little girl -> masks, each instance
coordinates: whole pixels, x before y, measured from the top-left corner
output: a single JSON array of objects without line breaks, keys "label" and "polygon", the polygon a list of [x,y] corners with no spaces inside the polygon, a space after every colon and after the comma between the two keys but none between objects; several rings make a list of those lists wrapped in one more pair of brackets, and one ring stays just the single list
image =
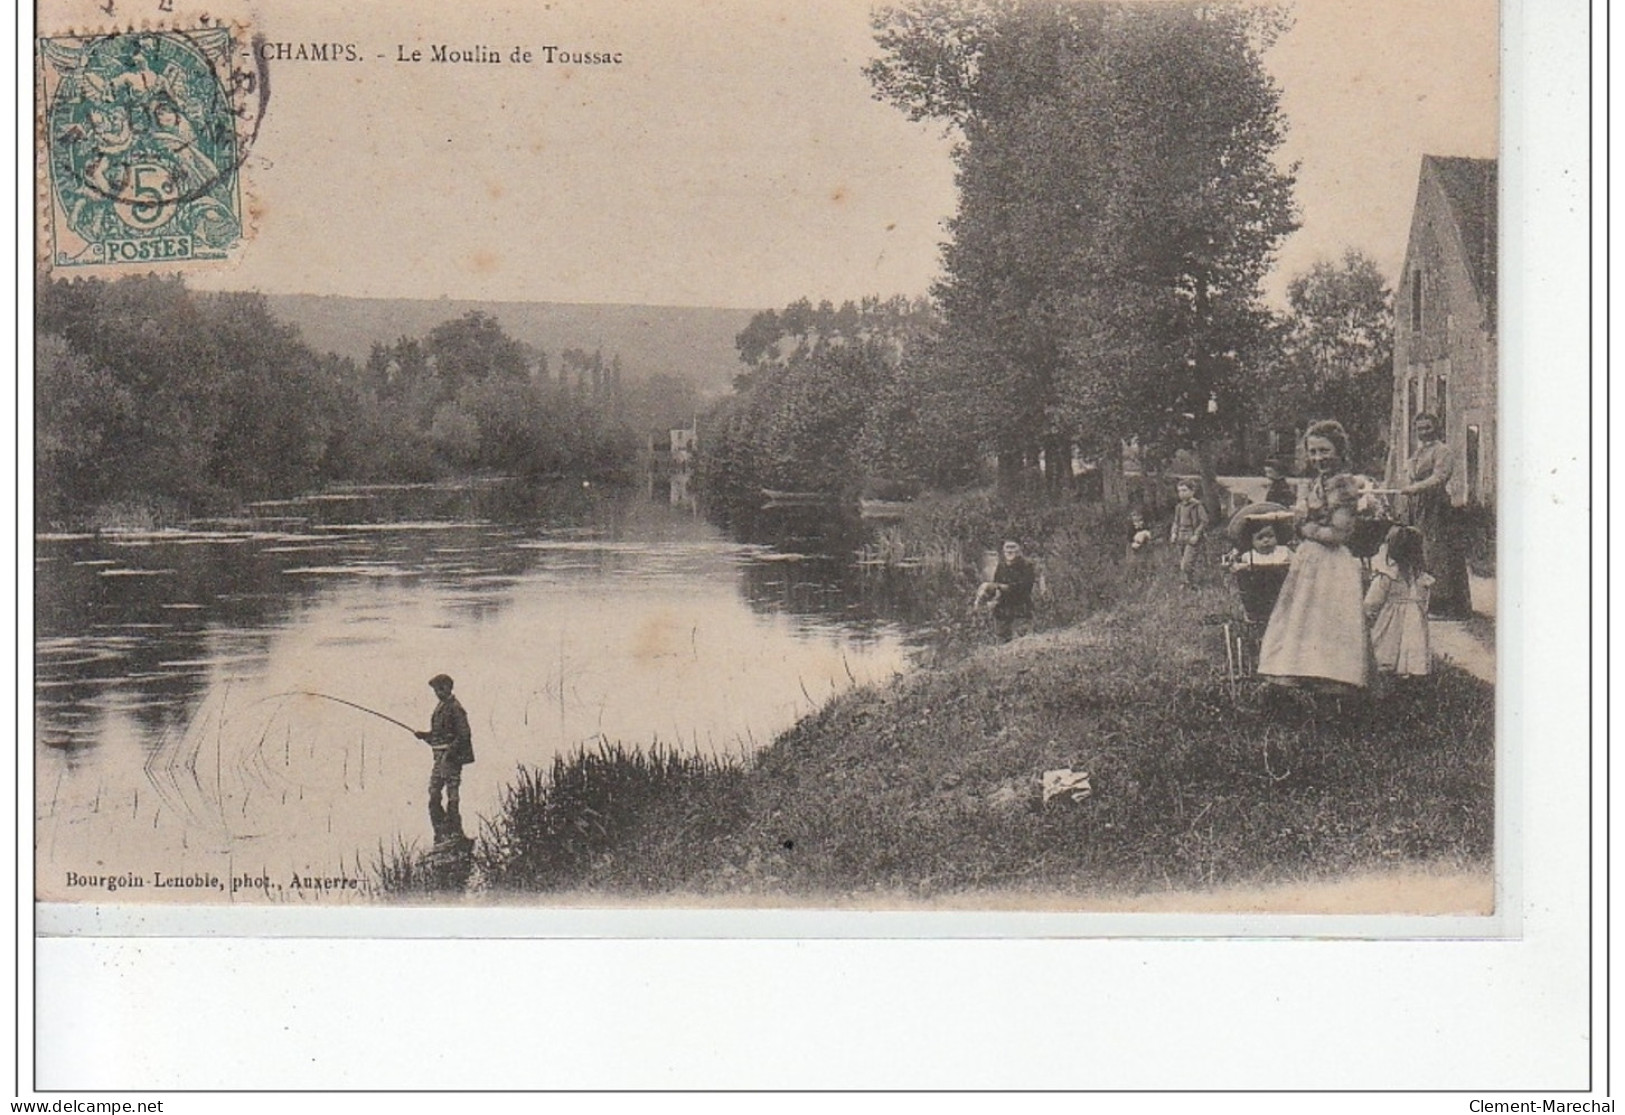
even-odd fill
[{"label": "little girl", "polygon": [[1435,579],[1422,569],[1423,537],[1414,527],[1395,526],[1387,534],[1385,544],[1387,568],[1376,572],[1364,602],[1367,615],[1372,618],[1371,641],[1378,669],[1385,673],[1400,676],[1422,676],[1430,673],[1431,661],[1427,619],[1430,595]]},{"label": "little girl", "polygon": [[1148,526],[1143,512],[1137,509],[1131,515],[1128,552],[1131,560],[1142,563],[1148,560],[1151,552],[1153,536]]}]

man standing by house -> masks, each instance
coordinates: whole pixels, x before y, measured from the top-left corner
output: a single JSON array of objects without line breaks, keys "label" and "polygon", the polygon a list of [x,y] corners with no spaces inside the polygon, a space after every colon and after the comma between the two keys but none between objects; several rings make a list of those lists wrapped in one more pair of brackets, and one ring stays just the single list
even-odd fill
[{"label": "man standing by house", "polygon": [[1472,614],[1467,568],[1449,488],[1454,472],[1454,458],[1442,435],[1439,417],[1424,411],[1412,420],[1418,447],[1410,459],[1405,482],[1398,490],[1406,499],[1406,521],[1421,532],[1424,542],[1424,567],[1436,580],[1431,596],[1431,614],[1444,618],[1462,619]]},{"label": "man standing by house", "polygon": [[438,699],[428,731],[414,733],[430,745],[434,759],[428,788],[430,820],[437,844],[459,843],[465,840],[460,815],[460,788],[462,767],[474,762],[470,727],[466,712],[453,693],[454,681],[448,675],[438,674],[428,682]]}]

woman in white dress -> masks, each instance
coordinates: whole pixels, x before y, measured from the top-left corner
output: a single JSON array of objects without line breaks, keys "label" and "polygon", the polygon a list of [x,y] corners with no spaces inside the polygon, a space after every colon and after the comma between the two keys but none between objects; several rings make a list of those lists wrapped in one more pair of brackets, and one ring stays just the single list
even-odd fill
[{"label": "woman in white dress", "polygon": [[1302,487],[1294,516],[1301,539],[1260,645],[1258,673],[1271,682],[1340,690],[1364,689],[1370,682],[1371,653],[1365,618],[1360,562],[1346,546],[1353,529],[1359,490],[1352,477],[1341,470],[1348,457],[1348,438],[1342,426],[1333,420],[1310,425],[1305,438],[1305,453],[1314,478]]}]

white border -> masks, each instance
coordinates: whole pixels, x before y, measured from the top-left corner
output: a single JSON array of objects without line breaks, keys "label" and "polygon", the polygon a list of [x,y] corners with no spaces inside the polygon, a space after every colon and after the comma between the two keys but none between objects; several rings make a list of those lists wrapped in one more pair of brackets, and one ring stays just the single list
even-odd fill
[{"label": "white border", "polygon": [[[1588,1009],[1588,919],[1600,919],[1605,849],[1597,845],[1596,908],[1590,908],[1585,801],[1603,807],[1603,785],[1587,786],[1586,580],[1577,571],[1589,464],[1576,419],[1586,405],[1587,52],[1585,6],[1575,0],[1542,0],[1536,18],[1508,3],[1503,185],[1528,218],[1521,229],[1503,218],[1503,375],[1518,388],[1504,393],[1506,528],[1523,541],[1502,549],[1502,723],[1524,733],[1521,802],[1502,785],[1505,823],[1520,817],[1522,861],[1502,865],[1523,877],[1522,938],[1502,941],[838,940],[336,940],[40,938],[37,973],[20,972],[25,1039],[38,1040],[42,1085],[78,1088],[1104,1088],[1561,1089],[1585,1087],[1607,1038]],[[1346,1097],[1364,1108],[1466,1110],[1465,1097]],[[257,1109],[268,1096],[169,1105],[166,1110]],[[31,847],[30,802],[16,785],[18,849]],[[444,1109],[443,1097],[396,1096],[390,1107]],[[313,1096],[298,1101],[316,1111],[354,1106],[353,1098]],[[42,990],[37,1033],[25,1011],[33,978]],[[535,1099],[487,1097],[490,1107],[534,1109]],[[1190,1097],[1144,1096],[1132,1105],[1191,1104]],[[20,168],[32,162],[27,129],[18,136]],[[30,909],[19,921],[26,970]],[[27,709],[17,709],[19,739],[27,737]],[[1288,1109],[1255,1097],[1250,1109]],[[24,204],[19,249],[31,231]]]}]

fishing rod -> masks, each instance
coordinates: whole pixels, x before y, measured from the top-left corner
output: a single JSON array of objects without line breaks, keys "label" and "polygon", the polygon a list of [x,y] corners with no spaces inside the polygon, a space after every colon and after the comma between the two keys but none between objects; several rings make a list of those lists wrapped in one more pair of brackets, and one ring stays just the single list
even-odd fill
[{"label": "fishing rod", "polygon": [[273,695],[266,700],[280,697],[307,696],[328,700],[363,712],[393,724],[417,736],[419,730],[386,714],[349,700],[328,694],[314,691],[298,690]]}]

